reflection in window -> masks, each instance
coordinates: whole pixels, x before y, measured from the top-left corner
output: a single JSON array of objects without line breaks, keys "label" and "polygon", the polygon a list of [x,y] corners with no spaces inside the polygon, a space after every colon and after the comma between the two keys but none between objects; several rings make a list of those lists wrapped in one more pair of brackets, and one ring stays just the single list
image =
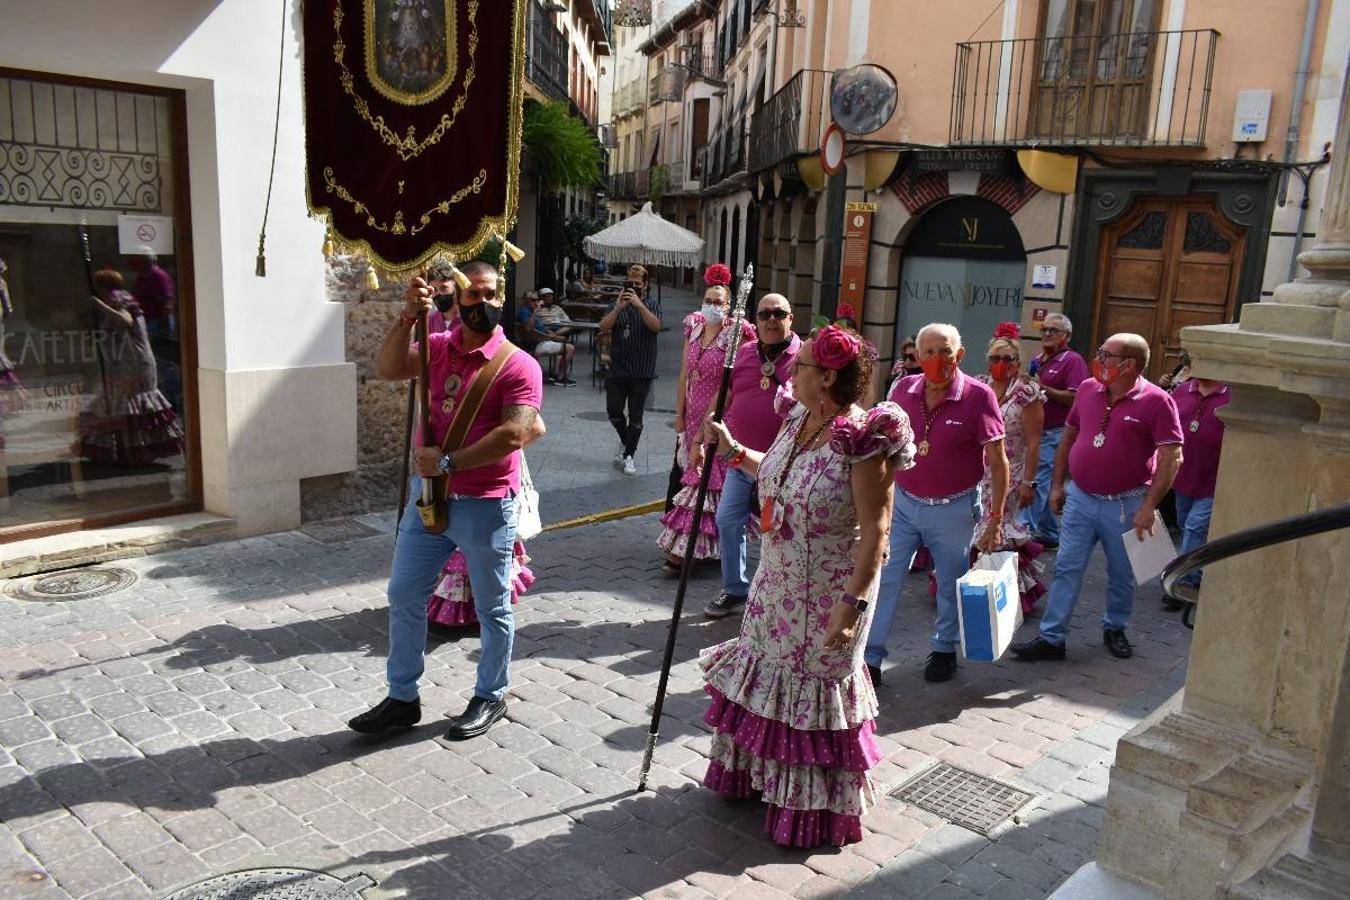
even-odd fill
[{"label": "reflection in window", "polygon": [[1183,248],[1183,253],[1204,252],[1227,254],[1231,251],[1231,243],[1221,235],[1215,227],[1211,217],[1203,212],[1192,212],[1188,215]]}]

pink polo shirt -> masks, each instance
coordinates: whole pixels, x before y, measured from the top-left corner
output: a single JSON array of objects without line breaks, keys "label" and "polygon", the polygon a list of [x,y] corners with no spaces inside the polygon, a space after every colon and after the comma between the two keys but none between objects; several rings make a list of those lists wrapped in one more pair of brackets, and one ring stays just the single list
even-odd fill
[{"label": "pink polo shirt", "polygon": [[1176,388],[1171,395],[1176,407],[1184,435],[1183,460],[1173,485],[1177,492],[1196,498],[1209,498],[1215,495],[1218,466],[1225,425],[1216,412],[1231,400],[1228,385],[1223,385],[1206,397],[1201,394],[1196,381],[1192,378]]},{"label": "pink polo shirt", "polygon": [[801,347],[801,339],[793,333],[786,349],[782,351],[775,361],[775,378],[771,379],[768,389],[761,388],[761,362],[758,352],[758,342],[752,339],[738,349],[731,376],[731,398],[723,420],[728,429],[738,442],[758,452],[768,451],[784,420],[775,409],[774,399],[779,386],[790,383],[792,367]]},{"label": "pink polo shirt", "polygon": [[[1048,360],[1043,353],[1036,357],[1039,361],[1038,378],[1042,386],[1060,390],[1073,390],[1084,380],[1090,377],[1090,369],[1080,354],[1066,347]],[[1044,407],[1044,429],[1060,428],[1065,424],[1070,408],[1070,404],[1060,404],[1047,397]]]},{"label": "pink polo shirt", "polygon": [[984,444],[1004,438],[1004,423],[995,394],[989,386],[963,373],[958,368],[940,404],[929,412],[924,405],[925,377],[921,375],[906,376],[896,385],[889,398],[901,406],[911,420],[916,446],[927,439],[930,451],[925,455],[915,455],[914,467],[896,472],[895,481],[900,488],[916,496],[933,499],[947,497],[978,485],[984,473]]},{"label": "pink polo shirt", "polygon": [[[453,388],[456,403],[463,401],[472,375],[485,365],[506,337],[499,325],[482,347],[466,351],[461,344],[463,325],[456,325],[448,332],[428,334],[428,347],[432,429],[439,443],[448,430],[453,413],[444,410],[448,386]],[[503,407],[528,406],[539,409],[542,403],[542,371],[534,358],[524,351],[517,351],[506,360],[483,401],[462,446],[470,446],[501,424]],[[520,490],[520,453],[514,452],[490,465],[450,474],[449,493],[484,498],[502,498]]]},{"label": "pink polo shirt", "polygon": [[[1150,484],[1156,468],[1156,450],[1159,445],[1183,443],[1183,436],[1176,406],[1170,395],[1144,378],[1139,378],[1134,385],[1115,405],[1103,433],[1100,429],[1108,399],[1107,387],[1094,379],[1086,379],[1080,385],[1065,425],[1077,429],[1077,436],[1069,455],[1069,474],[1080,489],[1093,494],[1114,494],[1126,492]],[[1100,431],[1106,436],[1102,447],[1094,446],[1094,438]]]}]

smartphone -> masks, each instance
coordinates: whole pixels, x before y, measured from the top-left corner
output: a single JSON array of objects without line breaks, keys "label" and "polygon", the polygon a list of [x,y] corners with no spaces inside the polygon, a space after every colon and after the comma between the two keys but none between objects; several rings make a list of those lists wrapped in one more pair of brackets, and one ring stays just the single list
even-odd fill
[{"label": "smartphone", "polygon": [[624,284],[624,290],[631,291],[636,294],[641,295],[641,286],[639,282],[633,281],[626,281]]}]

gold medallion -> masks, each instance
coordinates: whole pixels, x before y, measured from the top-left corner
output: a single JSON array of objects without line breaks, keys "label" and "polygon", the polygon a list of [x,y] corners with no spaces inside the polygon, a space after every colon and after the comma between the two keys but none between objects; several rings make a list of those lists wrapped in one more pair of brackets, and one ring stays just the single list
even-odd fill
[{"label": "gold medallion", "polygon": [[769,390],[771,383],[770,379],[767,377],[761,377],[760,384],[761,390]]},{"label": "gold medallion", "polygon": [[1106,441],[1106,437],[1103,432],[1099,432],[1093,439],[1092,443],[1095,448],[1102,448]]},{"label": "gold medallion", "polygon": [[925,438],[918,444],[917,451],[917,455],[926,457],[929,453],[930,447],[928,440]]}]

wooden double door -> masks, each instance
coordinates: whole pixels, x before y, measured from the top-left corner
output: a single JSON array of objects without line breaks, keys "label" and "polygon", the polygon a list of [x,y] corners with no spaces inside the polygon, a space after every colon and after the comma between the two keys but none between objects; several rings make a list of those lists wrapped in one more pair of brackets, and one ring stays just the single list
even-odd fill
[{"label": "wooden double door", "polygon": [[1230,323],[1236,316],[1238,282],[1247,229],[1230,223],[1216,208],[1212,198],[1193,196],[1180,198],[1151,197],[1137,201],[1134,208],[1102,231],[1095,297],[1094,348],[1112,333],[1131,332],[1144,336],[1152,346],[1149,377],[1154,379],[1175,368],[1180,352],[1180,331],[1185,326]]}]

